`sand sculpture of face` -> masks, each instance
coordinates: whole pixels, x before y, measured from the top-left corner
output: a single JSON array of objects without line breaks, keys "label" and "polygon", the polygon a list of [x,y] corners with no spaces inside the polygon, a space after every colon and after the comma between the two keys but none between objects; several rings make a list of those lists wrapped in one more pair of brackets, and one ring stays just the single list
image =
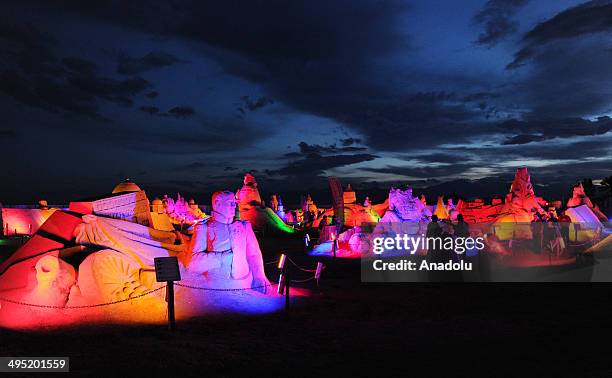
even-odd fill
[{"label": "sand sculpture of face", "polygon": [[252,174],[248,173],[246,173],[244,177],[243,182],[244,186],[250,186],[255,188],[257,187],[257,183],[255,178]]},{"label": "sand sculpture of face", "polygon": [[585,192],[582,183],[581,183],[573,187],[573,197],[580,198],[585,196]]},{"label": "sand sculpture of face", "polygon": [[236,203],[236,199],[234,193],[227,191],[220,191],[214,193],[212,199],[212,203],[213,211],[231,220],[235,215]]}]

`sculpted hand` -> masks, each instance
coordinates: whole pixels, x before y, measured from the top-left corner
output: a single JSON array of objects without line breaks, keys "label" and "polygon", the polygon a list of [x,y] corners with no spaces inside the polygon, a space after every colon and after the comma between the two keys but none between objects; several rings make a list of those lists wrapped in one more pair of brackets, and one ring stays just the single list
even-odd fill
[{"label": "sculpted hand", "polygon": [[264,277],[253,277],[251,288],[256,291],[258,291],[264,294],[266,294],[268,290],[269,285],[269,281]]}]

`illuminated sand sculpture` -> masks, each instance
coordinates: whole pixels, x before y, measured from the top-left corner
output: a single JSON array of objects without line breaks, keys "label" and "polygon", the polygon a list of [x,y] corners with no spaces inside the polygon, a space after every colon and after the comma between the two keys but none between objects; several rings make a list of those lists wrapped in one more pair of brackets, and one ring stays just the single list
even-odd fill
[{"label": "illuminated sand sculpture", "polygon": [[590,199],[585,193],[582,183],[575,185],[572,189],[572,197],[568,200],[567,205],[568,208],[573,208],[581,206],[587,206],[595,215],[599,220],[604,222],[609,221],[605,214],[602,213],[599,207],[595,206]]},{"label": "illuminated sand sculpture", "polygon": [[[382,217],[379,217],[374,207],[369,203],[365,206],[356,204],[356,197],[352,189],[344,197],[344,205],[345,225],[351,228],[339,234],[335,240],[322,242],[313,249],[310,254],[314,256],[328,256],[333,255],[344,258],[359,258],[369,247],[369,236],[361,232],[361,225],[366,224],[378,223],[376,234],[383,234],[400,233],[399,226],[402,222],[408,222],[411,227],[409,233],[417,233],[420,226],[419,221],[428,219],[430,214],[420,200],[412,196],[412,189],[408,188],[404,190],[391,188],[388,200],[383,205],[389,204]],[[333,216],[333,209],[323,215]],[[401,227],[403,232],[405,227]]]},{"label": "illuminated sand sculpture", "polygon": [[[356,193],[349,184],[343,192],[343,197],[344,225],[351,227],[358,227],[363,223],[374,223],[379,221],[382,214],[387,207],[387,203],[379,205],[372,205],[369,201],[362,204],[357,203]],[[334,215],[334,209],[330,208],[319,212],[319,214],[312,224],[313,227],[319,227],[320,223],[325,217],[330,218]]]},{"label": "illuminated sand sculpture", "polygon": [[[518,168],[509,191],[504,200],[496,199],[490,204],[485,204],[483,200],[461,201],[455,206],[450,198],[444,206],[443,197],[439,197],[433,213],[439,218],[456,223],[459,213],[469,222],[472,236],[486,236],[487,252],[499,257],[499,265],[507,267],[519,267],[561,265],[568,264],[576,261],[576,256],[600,240],[603,226],[599,219],[605,218],[584,194],[580,185],[574,187],[574,195],[567,205],[578,205],[568,208],[565,213],[572,224],[561,225],[554,222],[545,222],[555,215],[555,210],[544,210],[544,206],[552,206],[535,194],[527,168]],[[422,195],[420,200],[413,196],[410,187],[404,190],[391,188],[388,201],[389,205],[373,232],[364,233],[358,224],[340,234],[335,243],[335,257],[358,258],[371,247],[371,239],[376,236],[392,236],[400,234],[415,235],[424,235],[432,213]],[[324,242],[314,247],[310,255],[321,256],[333,256],[332,242]],[[561,227],[570,227],[569,235],[562,241]],[[428,253],[424,250],[418,253]]]},{"label": "illuminated sand sculpture", "polygon": [[[243,186],[237,191],[236,196],[239,208],[240,219],[249,221],[254,229],[258,231],[268,231],[280,233],[286,233],[290,234],[296,231],[286,224],[284,220],[271,208],[263,206],[256,179],[252,174],[246,172],[243,182]],[[276,205],[278,212],[278,205]]]},{"label": "illuminated sand sculpture", "polygon": [[[247,221],[234,221],[235,198],[232,192],[215,196],[213,203],[214,214],[210,219],[197,225],[192,239],[177,231],[163,231],[130,221],[100,215],[58,211],[54,212],[35,235],[0,266],[0,326],[14,328],[27,328],[93,322],[164,322],[166,318],[165,283],[156,282],[153,261],[155,257],[175,256],[179,259],[182,279],[175,290],[176,314],[178,319],[218,312],[267,312],[280,310],[285,300],[277,294],[265,275],[261,252],[250,225]],[[298,296],[305,291],[296,290]]]},{"label": "illuminated sand sculpture", "polygon": [[439,220],[440,219],[449,219],[450,217],[449,213],[443,201],[443,197],[439,195],[435,210],[433,214],[437,216]]}]

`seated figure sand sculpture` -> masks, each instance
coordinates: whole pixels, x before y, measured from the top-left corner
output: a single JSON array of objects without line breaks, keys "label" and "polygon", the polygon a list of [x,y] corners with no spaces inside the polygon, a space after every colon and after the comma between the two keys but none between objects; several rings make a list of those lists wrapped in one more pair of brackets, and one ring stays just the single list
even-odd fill
[{"label": "seated figure sand sculpture", "polygon": [[572,186],[572,196],[567,202],[567,207],[570,208],[586,205],[596,216],[599,220],[605,222],[608,220],[605,214],[601,212],[598,206],[594,205],[590,199],[586,194],[582,183]]},{"label": "seated figure sand sculpture", "polygon": [[187,268],[190,272],[203,273],[207,280],[222,281],[229,281],[234,287],[249,287],[265,293],[269,284],[265,275],[262,255],[255,235],[249,222],[245,221],[235,221],[236,199],[234,193],[227,191],[221,191],[213,194],[212,202],[213,210],[211,218],[197,225],[187,253]]}]

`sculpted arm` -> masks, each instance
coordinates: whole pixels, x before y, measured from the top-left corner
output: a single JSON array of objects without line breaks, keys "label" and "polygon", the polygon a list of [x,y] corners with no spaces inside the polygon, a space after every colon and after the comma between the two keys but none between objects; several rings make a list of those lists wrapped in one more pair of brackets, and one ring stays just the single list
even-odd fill
[{"label": "sculpted arm", "polygon": [[195,227],[194,233],[189,246],[187,252],[191,256],[191,260],[188,266],[189,271],[200,273],[220,267],[220,262],[214,255],[207,253],[207,224],[200,224]]},{"label": "sculpted arm", "polygon": [[266,277],[262,255],[258,242],[253,231],[250,223],[246,223],[245,229],[246,233],[246,256],[249,267],[252,273],[253,279],[252,287],[265,293],[267,288],[266,287],[260,288],[260,286],[269,285],[269,282]]}]

